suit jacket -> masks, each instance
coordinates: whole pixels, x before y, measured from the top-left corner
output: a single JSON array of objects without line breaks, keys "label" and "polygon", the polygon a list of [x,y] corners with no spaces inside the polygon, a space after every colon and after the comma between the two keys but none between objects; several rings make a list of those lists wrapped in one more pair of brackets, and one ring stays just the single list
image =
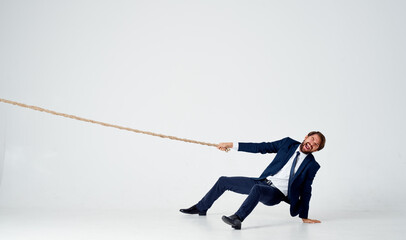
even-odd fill
[{"label": "suit jacket", "polygon": [[[308,154],[296,172],[290,185],[288,188],[288,196],[283,200],[290,204],[290,213],[292,217],[297,215],[301,218],[308,218],[309,203],[311,198],[312,184],[314,178],[320,166],[315,160],[312,154]],[[257,180],[262,180],[269,176],[272,176],[279,172],[292,156],[297,148],[301,143],[288,137],[281,140],[273,142],[253,143],[239,143],[239,147],[238,151],[266,154],[267,153],[277,153],[273,160],[263,172]]]}]

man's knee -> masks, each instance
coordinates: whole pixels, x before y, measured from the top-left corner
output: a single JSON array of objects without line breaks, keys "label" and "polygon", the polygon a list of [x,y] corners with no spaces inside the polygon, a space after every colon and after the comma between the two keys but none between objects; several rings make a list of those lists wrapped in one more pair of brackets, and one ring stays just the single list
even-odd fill
[{"label": "man's knee", "polygon": [[258,185],[254,185],[251,189],[250,194],[261,194],[262,192],[262,186],[257,184]]},{"label": "man's knee", "polygon": [[228,181],[228,178],[230,177],[222,176],[220,177],[219,178],[217,182],[220,184],[223,184]]},{"label": "man's knee", "polygon": [[232,186],[233,185],[230,180],[230,177],[222,176],[220,176],[216,184],[219,188],[225,191],[226,190],[230,190],[230,189]]}]

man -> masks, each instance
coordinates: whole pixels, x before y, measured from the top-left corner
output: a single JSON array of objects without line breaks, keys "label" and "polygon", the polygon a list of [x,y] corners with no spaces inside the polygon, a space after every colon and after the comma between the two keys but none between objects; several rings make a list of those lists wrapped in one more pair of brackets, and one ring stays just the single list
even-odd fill
[{"label": "man", "polygon": [[230,216],[223,216],[222,220],[236,229],[241,229],[241,224],[248,215],[249,215],[259,202],[269,206],[279,204],[282,200],[290,204],[290,213],[292,217],[299,215],[304,223],[320,223],[319,220],[308,219],[308,212],[313,180],[320,166],[315,160],[312,153],[323,149],[325,144],[326,139],[322,133],[317,131],[313,131],[306,135],[304,141],[301,143],[288,137],[278,141],[267,143],[221,143],[217,145],[218,150],[227,151],[231,148],[246,152],[263,154],[268,153],[277,153],[274,159],[258,178],[240,177],[221,177],[206,195],[195,205],[187,209],[180,209],[181,213],[192,214],[198,214],[205,217],[207,211],[218,198],[227,190],[242,194],[248,194],[248,196],[236,213]]}]

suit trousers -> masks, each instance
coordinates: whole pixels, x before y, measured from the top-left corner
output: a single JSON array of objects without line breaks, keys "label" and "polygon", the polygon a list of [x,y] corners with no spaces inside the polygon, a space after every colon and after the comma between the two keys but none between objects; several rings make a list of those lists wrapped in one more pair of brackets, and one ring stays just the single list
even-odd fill
[{"label": "suit trousers", "polygon": [[198,210],[203,212],[208,210],[217,199],[227,190],[241,194],[248,194],[248,196],[235,214],[243,221],[252,211],[260,201],[261,202],[266,205],[270,206],[278,204],[285,198],[284,194],[280,190],[275,187],[269,185],[263,180],[257,180],[252,178],[246,177],[223,177],[225,176],[219,178],[215,184],[205,196],[200,200],[196,206]]}]

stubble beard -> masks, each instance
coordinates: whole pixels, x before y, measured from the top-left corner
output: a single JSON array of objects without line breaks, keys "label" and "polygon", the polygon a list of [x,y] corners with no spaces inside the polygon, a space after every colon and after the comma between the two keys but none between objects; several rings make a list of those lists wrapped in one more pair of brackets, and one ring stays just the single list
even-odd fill
[{"label": "stubble beard", "polygon": [[311,150],[308,151],[308,149],[307,151],[304,145],[304,142],[302,142],[300,146],[301,153],[302,152],[306,154],[312,153],[311,152]]}]

